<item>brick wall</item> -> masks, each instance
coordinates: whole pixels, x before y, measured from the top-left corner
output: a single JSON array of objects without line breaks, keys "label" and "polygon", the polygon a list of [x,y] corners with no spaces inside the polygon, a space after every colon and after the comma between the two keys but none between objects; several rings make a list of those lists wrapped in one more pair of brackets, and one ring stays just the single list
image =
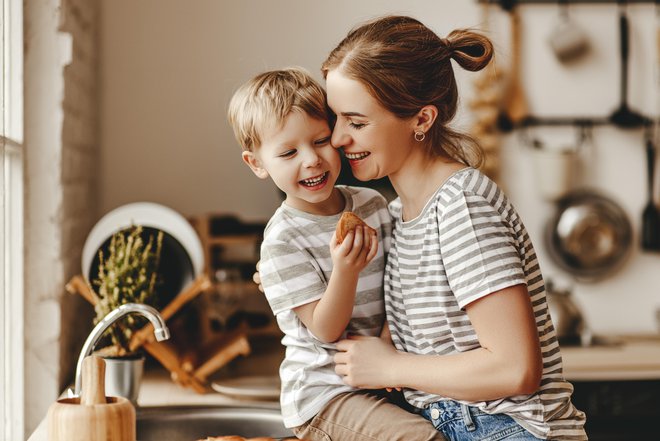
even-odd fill
[{"label": "brick wall", "polygon": [[64,293],[64,283],[81,271],[80,257],[85,238],[97,219],[98,105],[98,0],[27,0],[24,4],[25,54],[25,245],[26,383],[26,434],[30,434],[44,417],[49,406],[71,380],[80,348],[92,325],[92,310],[81,298]]}]

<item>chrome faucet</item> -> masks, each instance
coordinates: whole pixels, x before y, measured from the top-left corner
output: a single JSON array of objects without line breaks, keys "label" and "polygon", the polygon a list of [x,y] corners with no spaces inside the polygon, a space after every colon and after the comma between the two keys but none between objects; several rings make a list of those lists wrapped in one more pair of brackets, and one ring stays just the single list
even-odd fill
[{"label": "chrome faucet", "polygon": [[157,341],[163,341],[169,339],[170,334],[164,320],[155,308],[144,304],[130,303],[122,305],[108,313],[93,329],[87,338],[83,346],[76,366],[75,385],[75,389],[71,395],[76,396],[80,396],[81,387],[82,367],[84,358],[90,355],[96,344],[105,331],[116,321],[123,316],[133,313],[137,313],[145,317],[150,321],[154,328],[154,334]]}]

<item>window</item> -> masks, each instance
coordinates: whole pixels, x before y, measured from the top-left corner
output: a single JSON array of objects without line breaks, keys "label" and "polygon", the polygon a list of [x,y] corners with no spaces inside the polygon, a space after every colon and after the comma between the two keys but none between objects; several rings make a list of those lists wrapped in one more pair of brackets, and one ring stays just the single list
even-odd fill
[{"label": "window", "polygon": [[22,167],[23,117],[22,88],[23,76],[22,0],[1,0],[0,36],[2,43],[0,50],[1,69],[0,86],[0,401],[0,439],[24,439],[23,359],[24,355],[23,308],[23,184]]}]

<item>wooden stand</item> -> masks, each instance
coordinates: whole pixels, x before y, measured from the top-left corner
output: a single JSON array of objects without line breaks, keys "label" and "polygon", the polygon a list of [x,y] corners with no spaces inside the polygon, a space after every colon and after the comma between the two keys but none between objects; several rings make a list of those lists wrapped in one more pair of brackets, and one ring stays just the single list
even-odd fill
[{"label": "wooden stand", "polygon": [[125,397],[105,397],[105,362],[101,357],[91,356],[84,359],[82,377],[82,393],[80,398],[61,399],[51,405],[47,415],[48,437],[49,441],[104,441],[108,440],[123,441],[136,441],[136,413],[134,407]]},{"label": "wooden stand", "polygon": [[[153,326],[150,322],[134,334],[130,342],[129,346],[132,351],[142,347],[162,365],[170,371],[172,380],[185,387],[189,387],[199,393],[204,393],[209,390],[206,384],[207,377],[239,355],[247,356],[250,352],[250,347],[245,333],[241,332],[226,336],[207,348],[192,348],[186,351],[187,357],[180,356],[176,348],[168,342],[156,342],[153,332]],[[204,291],[210,289],[212,285],[207,275],[204,274],[193,281],[191,285],[175,297],[160,313],[163,319],[167,322],[183,306]],[[99,302],[98,296],[82,276],[74,276],[65,287],[69,293],[80,295],[94,306]],[[191,358],[190,353],[203,355]],[[191,362],[202,359],[201,363]]]}]

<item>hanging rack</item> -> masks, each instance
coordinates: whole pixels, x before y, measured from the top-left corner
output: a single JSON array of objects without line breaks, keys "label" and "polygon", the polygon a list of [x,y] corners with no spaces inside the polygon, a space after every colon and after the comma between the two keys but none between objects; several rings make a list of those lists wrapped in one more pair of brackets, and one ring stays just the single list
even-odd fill
[{"label": "hanging rack", "polygon": [[[479,3],[499,4],[503,8],[508,10],[517,5],[546,4],[556,4],[561,2],[557,0],[478,0]],[[622,0],[565,0],[565,3],[574,4],[612,4],[621,3]],[[626,0],[625,3],[632,4],[639,4],[660,3],[660,0]]]},{"label": "hanging rack", "polygon": [[[579,127],[583,130],[590,130],[595,126],[613,125],[609,116],[591,117],[537,117],[530,115],[522,120],[510,126],[506,124],[500,127],[503,131],[508,131],[521,128],[540,126],[574,126]],[[484,3],[498,5],[506,11],[511,11],[515,6],[531,5],[535,4],[560,5],[567,6],[573,4],[616,4],[620,5],[633,4],[655,4],[660,6],[660,0],[478,0],[478,3]],[[642,124],[638,127],[648,129],[653,123],[653,119],[643,115]]]}]

